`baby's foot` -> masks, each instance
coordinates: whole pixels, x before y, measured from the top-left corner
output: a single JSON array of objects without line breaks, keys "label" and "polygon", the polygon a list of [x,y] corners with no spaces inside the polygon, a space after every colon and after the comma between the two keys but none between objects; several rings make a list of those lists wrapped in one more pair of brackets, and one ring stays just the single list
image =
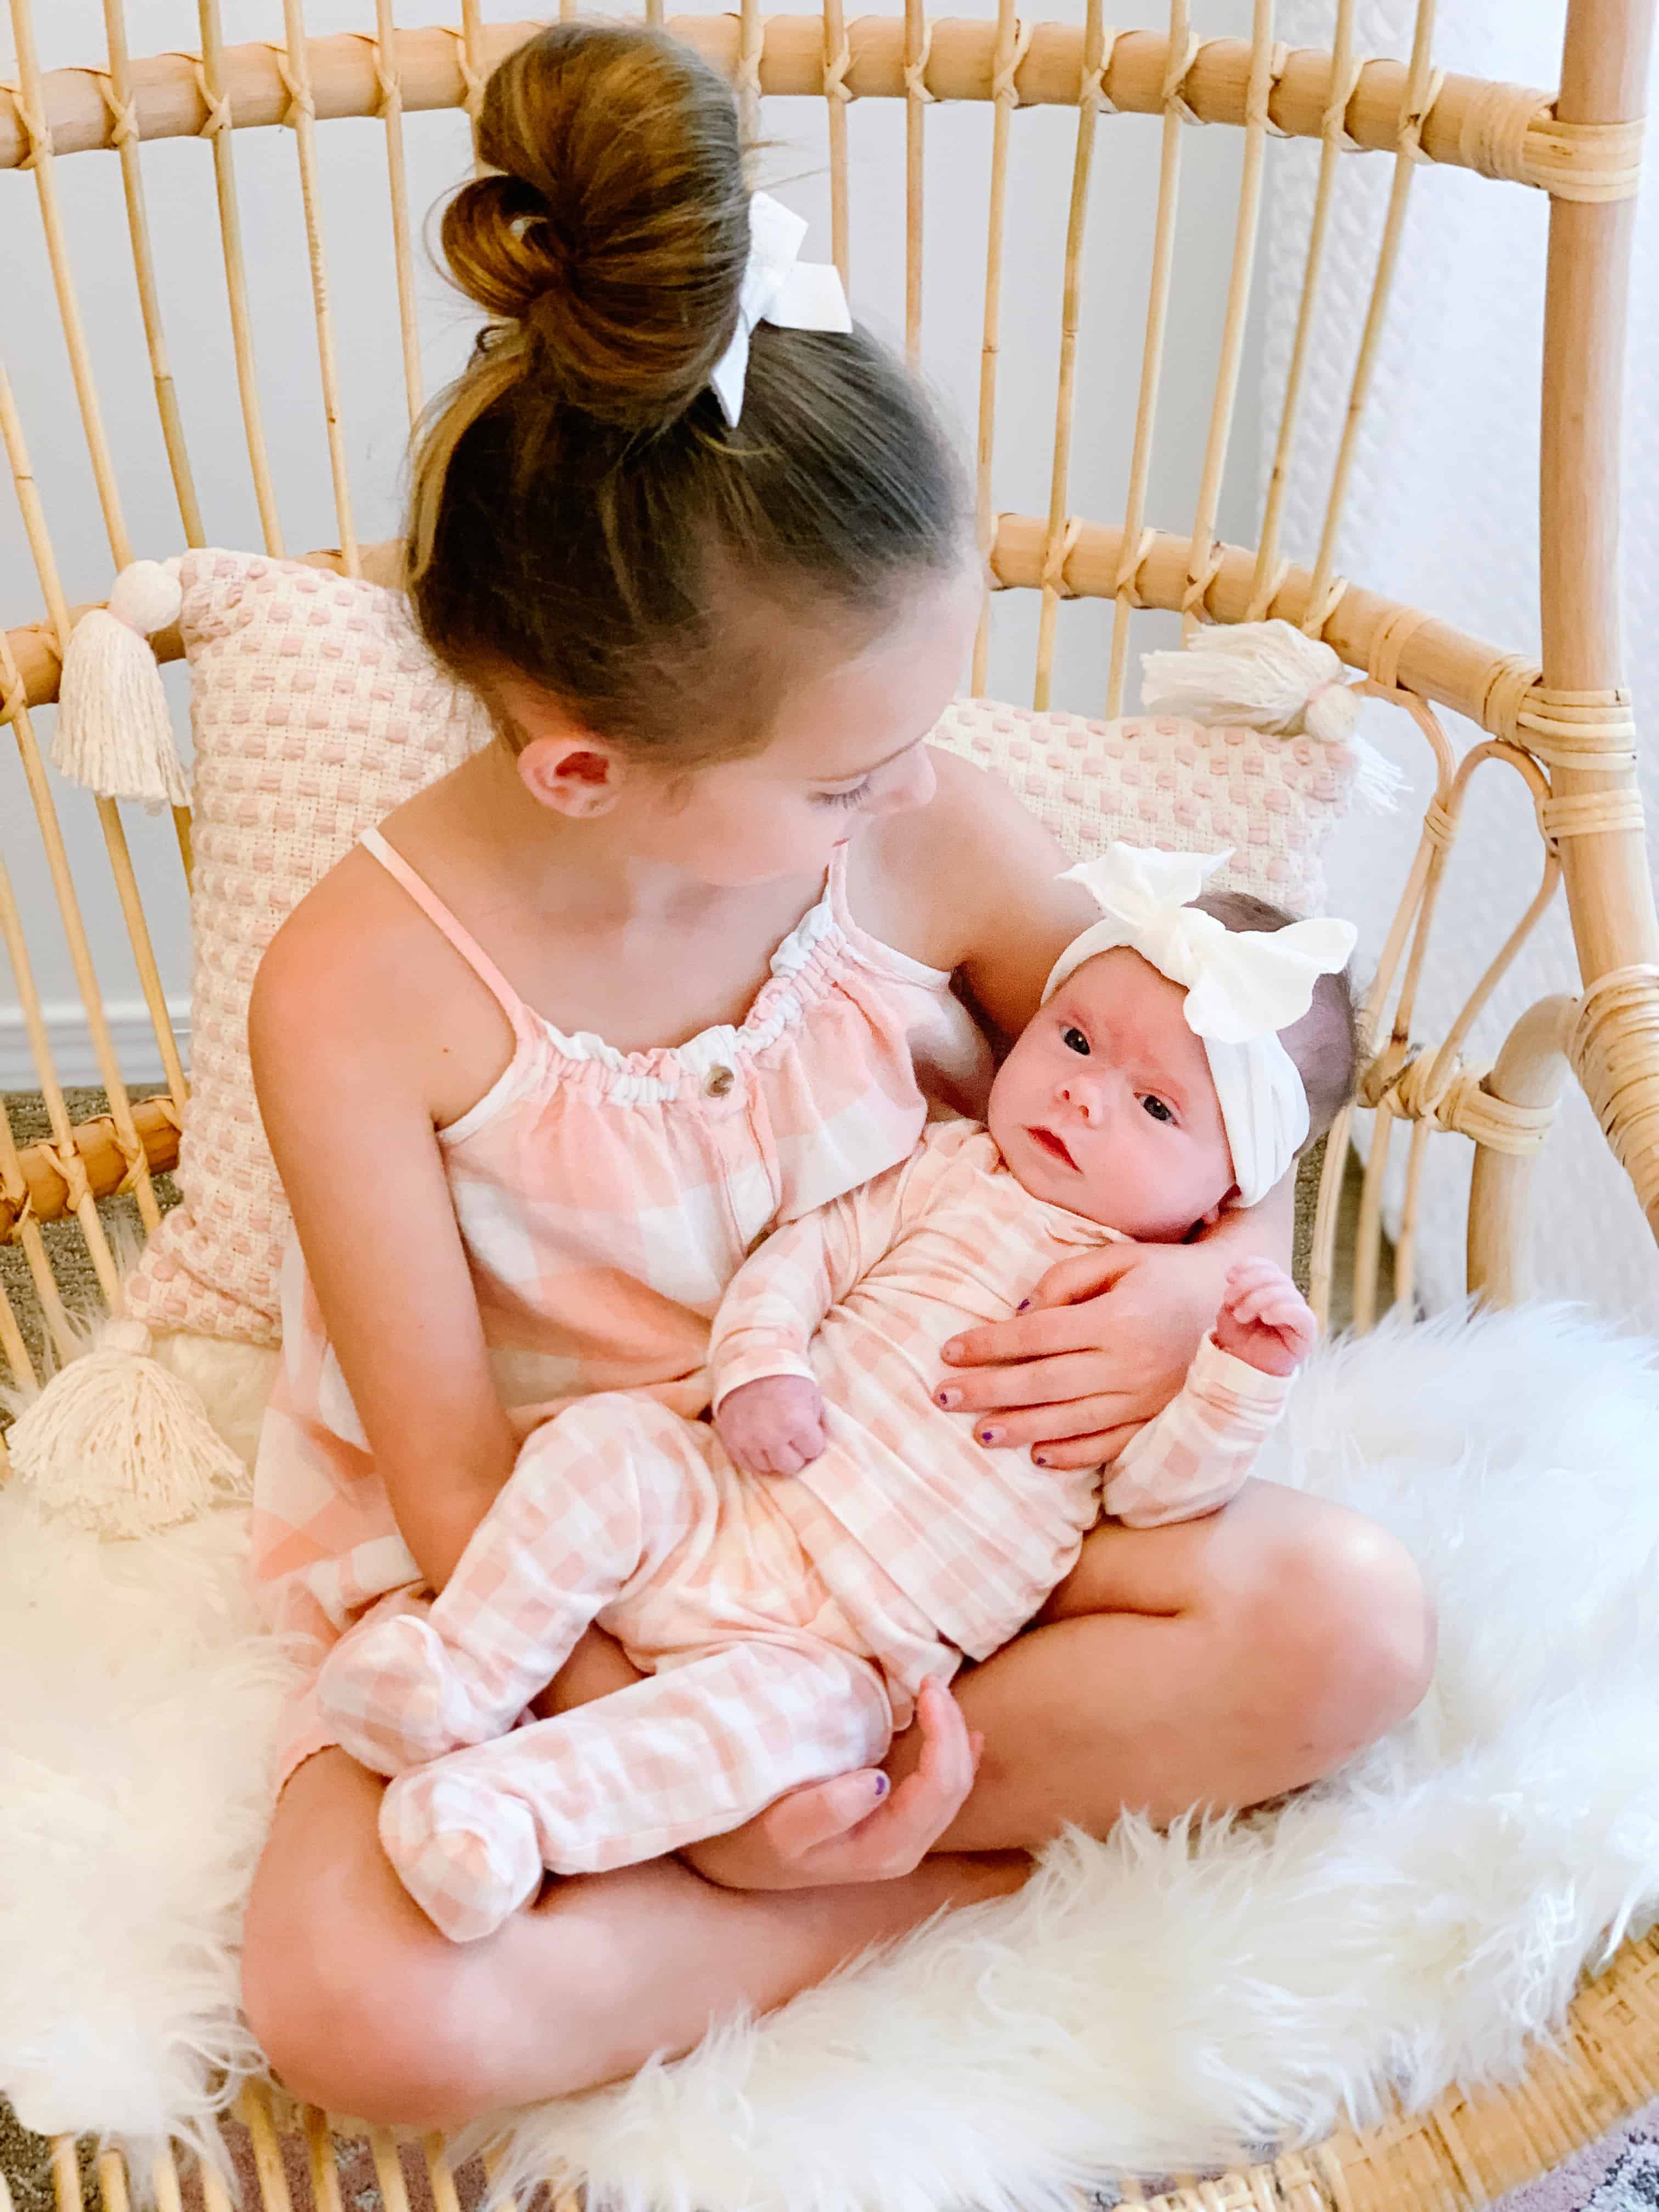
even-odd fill
[{"label": "baby's foot", "polygon": [[349,1754],[374,1772],[393,1776],[501,1732],[516,1715],[517,1708],[500,1720],[479,1711],[466,1692],[450,1653],[422,1613],[404,1612],[367,1624],[350,1633],[331,1651],[320,1674],[318,1693],[323,1713]]},{"label": "baby's foot", "polygon": [[523,1802],[476,1776],[453,1771],[454,1762],[444,1761],[393,1780],[383,1796],[378,1822],[381,1844],[406,1890],[443,1935],[456,1943],[475,1942],[492,1933],[537,1893],[544,1873],[533,1819]]}]

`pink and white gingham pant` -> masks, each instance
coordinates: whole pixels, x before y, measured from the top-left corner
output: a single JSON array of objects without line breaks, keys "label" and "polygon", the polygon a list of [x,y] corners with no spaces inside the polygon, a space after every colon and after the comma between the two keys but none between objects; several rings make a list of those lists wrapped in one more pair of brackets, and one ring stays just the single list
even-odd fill
[{"label": "pink and white gingham pant", "polygon": [[[544,1868],[568,1875],[637,1863],[738,1826],[787,1789],[879,1761],[927,1674],[950,1678],[961,1659],[872,1561],[854,1622],[803,1548],[788,1509],[809,1526],[822,1510],[792,1482],[738,1475],[708,1425],[684,1419],[643,1396],[605,1393],[580,1402],[535,1432],[440,1597],[368,1621],[334,1647],[319,1684],[324,1711],[353,1758],[395,1778],[381,1802],[380,1838],[404,1886],[442,1932],[458,1942],[484,1936],[537,1892]],[[512,1727],[594,1620],[621,1642],[646,1679],[562,1716]]]}]

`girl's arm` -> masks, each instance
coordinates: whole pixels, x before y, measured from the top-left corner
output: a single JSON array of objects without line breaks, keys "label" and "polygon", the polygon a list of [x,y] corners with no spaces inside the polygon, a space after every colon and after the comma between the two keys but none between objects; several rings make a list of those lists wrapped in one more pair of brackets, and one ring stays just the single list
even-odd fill
[{"label": "girl's arm", "polygon": [[402,1535],[434,1590],[442,1588],[473,1529],[511,1471],[518,1444],[494,1387],[469,1270],[449,1198],[411,1006],[431,1002],[430,966],[399,917],[383,922],[376,882],[356,876],[349,860],[304,901],[275,939],[257,975],[250,1009],[250,1043],[259,1108],[326,1328]]},{"label": "girl's arm", "polygon": [[[1188,1246],[1120,1244],[1060,1265],[1042,1281],[1030,1311],[1010,1321],[969,1331],[945,1349],[966,1410],[1001,1410],[1007,1443],[1040,1446],[1054,1466],[1090,1466],[1111,1457],[1172,1399],[1218,1310],[1229,1268],[1251,1256],[1289,1265],[1295,1178],[1290,1176],[1256,1208],[1226,1214]],[[1046,978],[1062,948],[1098,914],[1084,888],[1056,880],[1068,862],[1057,842],[1000,780],[946,755],[934,755],[939,791],[928,807],[872,825],[872,927],[933,964],[954,969],[994,1036],[1011,1041],[1036,1010]]]}]

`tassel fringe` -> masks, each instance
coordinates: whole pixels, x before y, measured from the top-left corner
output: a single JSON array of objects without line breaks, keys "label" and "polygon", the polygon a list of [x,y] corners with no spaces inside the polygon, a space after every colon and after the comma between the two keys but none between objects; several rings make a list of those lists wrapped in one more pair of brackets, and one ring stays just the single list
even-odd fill
[{"label": "tassel fringe", "polygon": [[189,804],[189,789],[179,756],[159,668],[147,639],[177,621],[182,603],[176,564],[134,562],[118,577],[109,604],[84,616],[71,633],[62,672],[52,757],[61,773],[105,798],[140,801],[152,811]]},{"label": "tassel fringe", "polygon": [[244,1463],[214,1429],[198,1395],[153,1358],[153,1340],[141,1323],[120,1321],[105,1327],[93,1347],[65,1366],[22,1411],[6,1439],[16,1474],[32,1485],[40,1505],[103,1537],[144,1536],[195,1516],[246,1488]]},{"label": "tassel fringe", "polygon": [[1407,787],[1405,776],[1357,732],[1360,701],[1334,649],[1280,619],[1258,623],[1214,626],[1201,632],[1202,641],[1178,652],[1149,653],[1143,658],[1143,702],[1147,711],[1176,714],[1205,724],[1240,726],[1284,736],[1303,735],[1345,750],[1356,766],[1355,797],[1376,811],[1393,811]]}]

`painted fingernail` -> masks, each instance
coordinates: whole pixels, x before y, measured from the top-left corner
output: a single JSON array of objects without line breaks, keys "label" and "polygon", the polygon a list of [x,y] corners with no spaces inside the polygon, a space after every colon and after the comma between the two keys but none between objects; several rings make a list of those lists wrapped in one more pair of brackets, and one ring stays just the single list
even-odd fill
[{"label": "painted fingernail", "polygon": [[1001,1440],[1003,1431],[995,1427],[985,1427],[979,1431],[979,1439],[983,1444],[991,1445]]},{"label": "painted fingernail", "polygon": [[890,1778],[884,1771],[878,1771],[875,1777],[873,1795],[878,1801],[886,1796],[890,1787]]},{"label": "painted fingernail", "polygon": [[1016,1313],[1023,1313],[1029,1308],[1032,1301],[1028,1298],[1021,1301],[1016,1310]]},{"label": "painted fingernail", "polygon": [[947,1409],[954,1407],[960,1403],[961,1393],[958,1389],[946,1388],[940,1389],[937,1395],[937,1401],[940,1407]]},{"label": "painted fingernail", "polygon": [[1032,1457],[1034,1465],[1042,1468],[1047,1468],[1050,1463],[1046,1455],[1033,1453]]}]

